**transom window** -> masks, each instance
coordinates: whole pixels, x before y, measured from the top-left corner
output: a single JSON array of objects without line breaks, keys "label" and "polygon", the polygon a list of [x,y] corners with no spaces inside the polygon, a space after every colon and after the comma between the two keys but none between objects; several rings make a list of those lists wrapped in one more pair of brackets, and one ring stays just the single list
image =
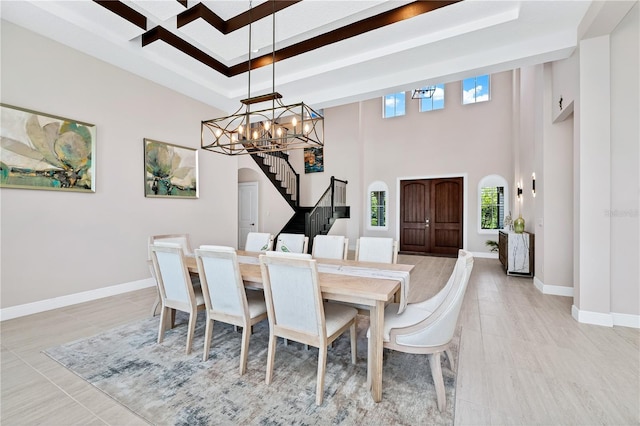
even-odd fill
[{"label": "transom window", "polygon": [[383,113],[383,117],[386,118],[401,116],[405,115],[405,92],[400,92],[391,94],[384,96],[383,101],[383,105],[384,109]]},{"label": "transom window", "polygon": [[490,75],[482,75],[463,80],[462,84],[463,104],[467,104],[483,102],[490,100]]},{"label": "transom window", "polygon": [[445,89],[444,84],[440,84],[432,86],[423,89],[434,88],[432,96],[425,98],[420,99],[419,107],[419,111],[423,112],[441,109],[444,109],[444,91]]}]

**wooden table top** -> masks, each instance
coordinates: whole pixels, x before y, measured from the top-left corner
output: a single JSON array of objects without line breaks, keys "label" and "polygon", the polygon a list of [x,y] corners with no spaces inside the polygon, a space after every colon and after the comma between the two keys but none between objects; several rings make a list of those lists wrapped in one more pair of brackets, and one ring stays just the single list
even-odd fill
[{"label": "wooden table top", "polygon": [[[347,275],[337,273],[319,272],[319,281],[323,295],[327,299],[372,306],[378,301],[390,301],[400,288],[400,280]],[[371,263],[348,260],[316,259],[318,264],[350,266],[393,271],[411,272],[415,265]],[[262,277],[259,264],[243,263],[241,257],[239,260],[241,273],[247,287],[262,289]],[[185,261],[190,272],[198,272],[195,258],[189,256]],[[238,251],[237,256],[243,256],[257,257],[262,253]]]}]

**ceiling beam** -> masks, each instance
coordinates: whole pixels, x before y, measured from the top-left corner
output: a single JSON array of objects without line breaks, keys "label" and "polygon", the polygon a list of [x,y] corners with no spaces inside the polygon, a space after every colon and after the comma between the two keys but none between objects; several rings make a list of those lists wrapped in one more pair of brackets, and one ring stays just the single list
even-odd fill
[{"label": "ceiling beam", "polygon": [[[232,77],[254,69],[260,68],[282,60],[286,59],[384,27],[458,2],[463,0],[437,1],[429,1],[419,0],[408,4],[353,23],[261,56],[230,66],[224,64],[179,37],[163,27],[158,26],[142,35],[142,47],[158,40],[161,40],[226,76]],[[229,31],[229,27],[233,25],[233,30],[249,24],[247,11],[225,22],[209,9],[200,3],[181,14],[183,21],[182,25],[195,19],[202,18],[222,32]],[[272,14],[274,4],[267,2],[253,9],[255,13],[261,6],[268,5],[260,9],[261,19]],[[298,2],[299,0],[292,1],[275,1],[276,10],[281,10]]]}]

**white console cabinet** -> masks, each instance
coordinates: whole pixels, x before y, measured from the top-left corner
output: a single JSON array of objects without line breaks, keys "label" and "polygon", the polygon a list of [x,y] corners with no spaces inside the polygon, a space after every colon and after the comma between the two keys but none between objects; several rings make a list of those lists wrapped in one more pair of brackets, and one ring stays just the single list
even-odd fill
[{"label": "white console cabinet", "polygon": [[519,233],[503,231],[499,231],[499,260],[503,265],[508,275],[527,276],[533,276],[534,272],[534,261],[533,257],[534,251],[534,234],[526,232]]}]

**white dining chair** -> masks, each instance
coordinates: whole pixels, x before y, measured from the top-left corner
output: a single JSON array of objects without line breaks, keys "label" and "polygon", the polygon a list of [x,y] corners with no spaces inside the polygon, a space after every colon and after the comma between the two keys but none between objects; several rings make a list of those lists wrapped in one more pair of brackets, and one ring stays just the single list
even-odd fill
[{"label": "white dining chair", "polygon": [[260,256],[260,263],[270,328],[267,362],[266,384],[272,383],[276,345],[276,338],[281,337],[319,348],[318,367],[316,389],[316,405],[322,405],[327,353],[327,347],[349,328],[351,337],[351,351],[352,363],[356,364],[356,322],[357,310],[352,307],[333,303],[323,302],[319,284],[316,262],[310,255],[276,252],[270,252]]},{"label": "white dining chair", "polygon": [[280,233],[277,239],[276,246],[276,251],[282,252],[299,253],[307,253],[308,249],[308,245],[309,239],[305,234],[300,234]]},{"label": "white dining chair", "polygon": [[[450,279],[445,287],[447,289],[439,300],[432,300],[428,303],[418,303],[408,304],[403,313],[398,315],[398,304],[390,304],[385,308],[384,317],[383,344],[384,348],[407,353],[428,355],[432,378],[435,386],[438,410],[443,411],[446,407],[446,399],[440,357],[445,352],[451,370],[455,369],[450,347],[470,275],[473,269],[474,259],[471,253],[460,250],[458,258]],[[366,335],[369,337],[370,329]]]},{"label": "white dining chair", "polygon": [[177,310],[189,313],[186,350],[187,355],[191,352],[192,342],[196,323],[197,311],[205,308],[204,299],[200,287],[194,288],[191,281],[188,269],[184,261],[184,256],[182,247],[179,243],[165,242],[158,241],[150,246],[151,256],[161,298],[161,311],[158,338],[158,343],[162,343],[167,326],[170,322],[170,328],[174,328],[175,312]]},{"label": "white dining chair", "polygon": [[[176,243],[181,246],[185,256],[193,256],[193,252],[189,234],[169,234],[151,235],[148,239],[148,263],[152,277],[156,283],[157,288],[157,280],[151,260],[151,251],[150,246],[156,242],[163,242]],[[160,294],[158,291],[151,310],[151,315],[152,317],[156,315],[157,310],[161,303]],[[199,278],[195,275],[191,274],[192,283],[195,285],[199,285]]]},{"label": "white dining chair", "polygon": [[263,252],[272,250],[274,237],[272,234],[268,233],[248,232],[246,240],[244,250],[252,252]]},{"label": "white dining chair", "polygon": [[356,246],[355,260],[361,261],[381,263],[396,264],[398,256],[398,243],[391,238],[379,237],[361,237],[357,239]]},{"label": "white dining chair", "polygon": [[218,321],[242,327],[242,341],[240,357],[240,375],[244,374],[246,369],[251,331],[253,325],[267,318],[267,311],[263,293],[255,291],[246,291],[240,271],[235,248],[220,246],[204,245],[194,251],[200,277],[202,291],[206,307],[206,324],[203,361],[208,360],[213,331],[214,321]]},{"label": "white dining chair", "polygon": [[348,253],[348,238],[337,235],[316,235],[313,240],[312,253],[312,257],[315,259],[319,258],[330,259],[335,259],[346,260]]}]

